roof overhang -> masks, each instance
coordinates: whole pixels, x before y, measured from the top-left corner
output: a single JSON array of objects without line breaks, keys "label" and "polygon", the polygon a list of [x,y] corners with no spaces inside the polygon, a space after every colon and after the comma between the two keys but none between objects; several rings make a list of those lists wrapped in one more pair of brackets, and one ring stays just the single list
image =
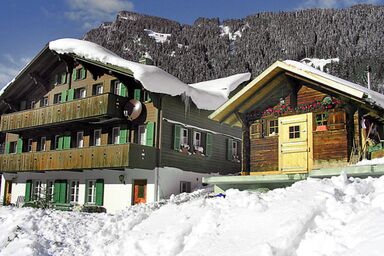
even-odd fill
[{"label": "roof overhang", "polygon": [[[282,74],[287,75],[299,80],[303,80],[316,86],[320,86],[332,92],[352,99],[353,100],[362,102],[373,105],[367,98],[366,92],[358,87],[356,88],[347,84],[342,82],[342,79],[331,79],[331,76],[323,75],[319,74],[322,72],[312,72],[305,70],[299,68],[281,61],[277,61],[269,67],[224,104],[209,116],[210,119],[233,126],[241,126],[241,122],[238,118],[239,114],[247,112],[253,105],[249,100],[255,101],[264,99],[268,96],[267,87],[276,86],[276,84],[272,82]],[[259,94],[263,97],[254,97]],[[374,106],[380,108],[380,106]]]}]

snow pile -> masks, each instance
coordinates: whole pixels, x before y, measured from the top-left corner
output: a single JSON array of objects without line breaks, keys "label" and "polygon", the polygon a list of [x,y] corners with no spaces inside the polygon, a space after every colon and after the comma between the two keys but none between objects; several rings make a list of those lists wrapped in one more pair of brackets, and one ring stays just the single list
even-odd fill
[{"label": "snow pile", "polygon": [[168,36],[169,37],[171,37],[171,34],[169,34],[159,33],[148,29],[144,29],[148,36],[152,38],[158,43],[162,43],[169,42]]},{"label": "snow pile", "polygon": [[226,198],[208,198],[203,191],[172,197],[170,201],[153,204],[133,206],[115,215],[103,214],[91,214],[45,210],[25,209],[0,207],[0,255],[128,255],[203,255],[256,255],[260,256],[287,255],[305,256],[310,255],[381,255],[384,248],[384,178],[349,179],[343,176],[321,180],[311,179],[297,183],[287,189],[277,189],[263,194],[256,192],[243,192],[228,189]]},{"label": "snow pile", "polygon": [[320,69],[320,71],[324,71],[324,67],[329,64],[333,63],[337,63],[339,62],[339,58],[326,59],[310,58],[305,58],[300,61],[300,62],[304,63],[317,69]]},{"label": "snow pile", "polygon": [[[214,110],[216,109],[229,99],[224,96],[228,90],[232,90],[238,86],[242,82],[249,80],[251,73],[246,73],[237,75],[226,78],[204,82],[197,86],[196,84],[188,85],[170,74],[159,68],[154,66],[141,64],[123,59],[114,53],[94,43],[82,40],[67,38],[69,39],[60,39],[49,43],[49,48],[54,51],[60,54],[72,54],[87,59],[117,66],[131,70],[135,79],[141,82],[145,89],[152,92],[166,94],[174,96],[183,94],[191,98],[199,109]],[[214,89],[207,90],[206,86],[211,86],[217,83],[221,83],[216,92]],[[202,90],[204,84],[205,90]]]},{"label": "snow pile", "polygon": [[366,165],[379,165],[384,164],[384,158],[378,158],[370,160],[364,159],[356,163],[355,165],[361,166]]},{"label": "snow pile", "polygon": [[296,68],[325,78],[343,85],[352,88],[356,90],[358,90],[364,94],[364,98],[366,98],[372,103],[382,108],[384,108],[384,95],[369,89],[360,85],[343,79],[329,74],[307,65],[306,64],[291,60],[285,60],[284,63],[292,66]]}]

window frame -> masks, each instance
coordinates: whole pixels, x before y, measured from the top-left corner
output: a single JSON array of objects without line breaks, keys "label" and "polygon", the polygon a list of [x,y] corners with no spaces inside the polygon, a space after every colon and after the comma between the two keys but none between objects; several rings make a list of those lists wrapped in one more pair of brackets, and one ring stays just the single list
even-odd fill
[{"label": "window frame", "polygon": [[[104,89],[103,89],[104,87],[102,83],[97,84],[93,85],[95,86],[94,95],[100,95],[104,93]],[[99,93],[99,89],[97,88],[101,88],[100,92]]]},{"label": "window frame", "polygon": [[43,97],[42,104],[43,107],[45,107],[49,106],[49,100],[48,96],[44,96],[46,97]]},{"label": "window frame", "polygon": [[[93,146],[101,146],[101,145],[102,129],[95,129],[93,135],[94,135],[93,140]],[[99,132],[99,136],[98,140],[99,138],[99,143],[95,143],[97,142],[96,133]]]},{"label": "window frame", "polygon": [[[278,119],[270,119],[267,121],[268,135],[269,136],[273,136],[278,135],[278,127],[279,127],[278,123]],[[272,123],[274,124],[271,124]]]},{"label": "window frame", "polygon": [[238,141],[233,140],[232,143],[231,147],[232,151],[232,157],[233,159],[237,159],[239,155],[238,152]]},{"label": "window frame", "polygon": [[[329,120],[329,115],[326,113],[322,112],[320,113],[316,113],[315,116],[315,123],[316,127],[319,126],[324,126],[322,125],[328,126]],[[322,116],[321,117],[320,121],[318,120],[318,116]]]},{"label": "window frame", "polygon": [[53,103],[54,104],[60,104],[62,99],[62,93],[56,93],[58,94],[54,94]]},{"label": "window frame", "polygon": [[[40,149],[39,147],[40,151],[46,151],[46,137],[44,136],[40,138]],[[43,142],[44,139],[44,144]]]},{"label": "window frame", "polygon": [[[96,204],[96,179],[90,179],[86,181],[87,183],[86,182],[87,187],[86,192],[86,202],[84,203],[94,205]],[[90,183],[92,182],[92,184],[90,187]],[[91,191],[91,194],[88,193]],[[91,197],[91,201],[89,200]]]},{"label": "window frame", "polygon": [[[180,193],[191,193],[191,182],[187,181],[180,181]],[[185,190],[184,188],[185,185]]]},{"label": "window frame", "polygon": [[120,95],[121,93],[121,87],[122,89],[121,82],[119,80],[115,80],[114,82],[113,80],[113,93],[116,95]]},{"label": "window frame", "polygon": [[17,145],[18,141],[10,141],[9,144],[9,154],[16,154],[17,152]]},{"label": "window frame", "polygon": [[[120,144],[120,127],[116,126],[118,127],[113,127],[112,130],[112,138],[111,142],[113,142],[110,144],[116,144],[114,145]],[[116,133],[115,131],[117,130],[118,132]],[[117,137],[116,135],[117,133]]]},{"label": "window frame", "polygon": [[[141,145],[146,145],[147,133],[147,129],[146,125],[142,125],[138,126],[138,144]],[[140,131],[144,131],[143,133]]]},{"label": "window frame", "polygon": [[[78,131],[76,134],[76,148],[84,148],[84,131]],[[81,135],[81,139],[79,141],[79,135]]]},{"label": "window frame", "polygon": [[35,201],[39,199],[41,199],[41,197],[43,190],[43,185],[42,180],[32,180],[32,199]]},{"label": "window frame", "polygon": [[27,152],[32,152],[33,148],[33,139],[29,138],[27,141]]},{"label": "window frame", "polygon": [[[79,180],[69,180],[68,185],[68,202],[76,204],[79,203],[79,190],[80,184]],[[74,182],[75,184],[75,186],[71,186],[73,185]]]},{"label": "window frame", "polygon": [[[194,131],[193,134],[193,145],[195,148],[200,147],[202,147],[202,133],[199,131]],[[199,139],[196,138],[196,135],[199,135]],[[199,142],[199,144],[196,143]]]},{"label": "window frame", "polygon": [[[189,130],[187,128],[181,127],[180,130],[180,146],[183,145],[189,145]],[[186,132],[186,136],[184,136],[184,132]]]},{"label": "window frame", "polygon": [[[299,134],[301,134],[300,125],[296,125],[292,126],[289,126],[288,130],[289,132],[289,137],[290,141],[292,139],[299,139],[301,135]],[[296,129],[298,126],[298,130]],[[292,131],[291,129],[292,127]]]}]

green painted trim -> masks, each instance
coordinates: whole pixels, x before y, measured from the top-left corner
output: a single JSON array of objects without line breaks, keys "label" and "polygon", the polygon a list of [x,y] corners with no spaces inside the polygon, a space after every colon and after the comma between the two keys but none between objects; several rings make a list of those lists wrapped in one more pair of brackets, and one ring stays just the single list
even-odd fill
[{"label": "green painted trim", "polygon": [[22,153],[23,147],[23,140],[20,136],[17,143],[17,152],[18,154]]},{"label": "green painted trim", "polygon": [[146,145],[149,146],[153,147],[154,145],[154,135],[155,127],[154,122],[148,122],[146,126]]},{"label": "green painted trim", "polygon": [[67,90],[63,90],[65,91],[62,91],[61,96],[61,103],[68,101],[67,100]]},{"label": "green painted trim", "polygon": [[174,144],[173,146],[174,150],[178,151],[180,150],[180,146],[181,125],[179,125],[175,124],[174,127]]},{"label": "green painted trim", "polygon": [[63,149],[70,149],[71,147],[71,135],[66,135],[65,137],[64,135],[63,142]]},{"label": "green painted trim", "polygon": [[25,196],[24,201],[27,202],[31,201],[31,194],[32,184],[32,180],[27,180],[26,183]]},{"label": "green painted trim", "polygon": [[123,144],[127,143],[127,138],[128,130],[125,128],[120,128],[119,144]]},{"label": "green painted trim", "polygon": [[74,88],[70,89],[68,91],[68,96],[67,100],[70,101],[72,101],[74,98]]},{"label": "green painted trim", "polygon": [[135,89],[134,92],[134,99],[138,100],[139,102],[141,99],[141,89]]},{"label": "green painted trim", "polygon": [[96,181],[96,185],[95,183],[96,189],[96,199],[95,201],[96,205],[101,206],[103,205],[104,191],[104,181],[103,179],[99,179],[97,180]]},{"label": "green painted trim", "polygon": [[6,142],[5,145],[5,154],[9,154],[10,152],[10,142]]}]

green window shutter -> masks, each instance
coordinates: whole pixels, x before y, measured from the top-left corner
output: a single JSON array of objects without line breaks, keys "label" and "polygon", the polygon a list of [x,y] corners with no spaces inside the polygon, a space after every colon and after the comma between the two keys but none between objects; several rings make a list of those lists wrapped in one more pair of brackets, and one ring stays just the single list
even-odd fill
[{"label": "green window shutter", "polygon": [[86,77],[86,73],[87,73],[85,68],[83,67],[80,72],[81,72],[81,79],[85,79]]},{"label": "green window shutter", "polygon": [[61,181],[59,180],[55,180],[54,185],[54,192],[53,199],[54,203],[59,203],[60,197]]},{"label": "green window shutter", "polygon": [[5,145],[5,154],[9,154],[10,152],[10,142],[6,142]]},{"label": "green window shutter", "polygon": [[22,153],[23,147],[23,139],[21,138],[19,138],[17,144],[17,153]]},{"label": "green window shutter", "polygon": [[123,144],[127,143],[127,129],[125,128],[121,129],[120,128],[120,133],[119,140],[120,138],[119,144]]},{"label": "green window shutter", "polygon": [[76,81],[77,75],[77,70],[75,69],[73,69],[72,76],[72,80],[75,81]]},{"label": "green window shutter", "polygon": [[64,135],[63,142],[63,149],[70,149],[71,147],[71,137],[70,135],[66,135],[65,137]]},{"label": "green window shutter", "polygon": [[31,199],[31,194],[32,180],[27,180],[26,183],[25,196],[24,200],[25,202],[29,202]]},{"label": "green window shutter", "polygon": [[60,185],[59,199],[59,203],[66,203],[67,201],[67,180],[61,180]]},{"label": "green window shutter", "polygon": [[146,126],[146,145],[149,146],[153,147],[154,145],[154,134],[155,126],[154,122],[148,122]]},{"label": "green window shutter", "polygon": [[72,88],[73,89],[69,89],[68,92],[68,96],[67,100],[70,101],[74,99],[74,89]]},{"label": "green window shutter", "polygon": [[141,98],[141,89],[135,89],[134,92],[134,99],[139,100],[140,102]]},{"label": "green window shutter", "polygon": [[67,96],[67,90],[64,90],[61,95],[61,102],[66,102]]},{"label": "green window shutter", "polygon": [[206,150],[205,148],[206,154],[207,156],[211,156],[212,155],[213,141],[213,135],[211,133],[207,133],[206,136]]},{"label": "green window shutter", "polygon": [[103,179],[100,179],[96,180],[96,205],[101,206],[103,205],[104,189],[104,181]]},{"label": "green window shutter", "polygon": [[227,160],[231,160],[233,159],[232,155],[233,157],[232,147],[233,139],[227,139]]},{"label": "green window shutter", "polygon": [[64,140],[63,136],[60,136],[58,139],[58,148],[56,149],[61,150],[63,149],[63,140]]},{"label": "green window shutter", "polygon": [[127,88],[125,84],[121,83],[120,94],[120,96],[126,97],[127,95]]},{"label": "green window shutter", "polygon": [[176,124],[175,126],[174,124],[174,150],[175,150],[179,151],[180,147],[180,140],[181,126]]}]

